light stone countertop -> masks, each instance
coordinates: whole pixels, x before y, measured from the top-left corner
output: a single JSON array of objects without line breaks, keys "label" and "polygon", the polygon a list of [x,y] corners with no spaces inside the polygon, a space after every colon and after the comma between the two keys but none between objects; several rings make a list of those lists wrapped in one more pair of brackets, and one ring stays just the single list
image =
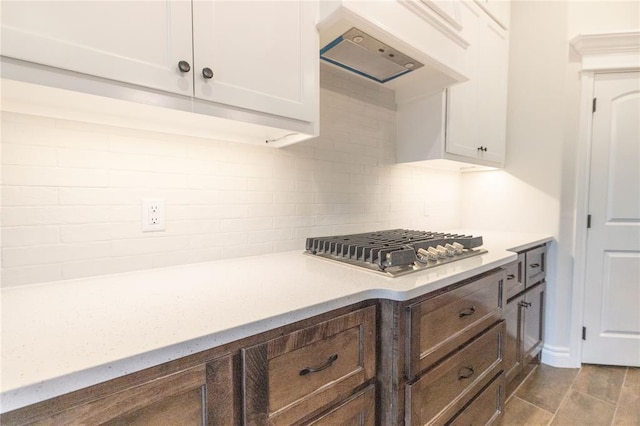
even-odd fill
[{"label": "light stone countertop", "polygon": [[230,342],[365,300],[379,298],[402,301],[416,297],[503,265],[517,258],[514,252],[552,240],[551,236],[538,234],[466,233],[482,236],[488,253],[396,278],[391,278],[359,268],[304,254],[297,251],[40,284],[6,288],[1,291],[1,412],[6,412]]}]

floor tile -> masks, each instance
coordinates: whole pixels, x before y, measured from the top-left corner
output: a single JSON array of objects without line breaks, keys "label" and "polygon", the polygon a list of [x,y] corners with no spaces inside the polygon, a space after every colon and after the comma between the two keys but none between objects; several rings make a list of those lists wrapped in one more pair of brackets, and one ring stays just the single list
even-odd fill
[{"label": "floor tile", "polygon": [[627,368],[625,367],[603,366],[590,365],[584,364],[573,385],[572,389],[605,401],[613,404],[617,403],[624,380]]},{"label": "floor tile", "polygon": [[541,364],[536,369],[516,392],[516,396],[537,406],[542,409],[552,413],[556,412],[565,394],[569,389],[580,369],[572,369],[556,368]]},{"label": "floor tile", "polygon": [[551,425],[564,426],[606,426],[610,425],[614,416],[615,406],[594,397],[578,392],[574,390],[570,390],[552,421]]},{"label": "floor tile", "polygon": [[554,415],[534,405],[515,396],[513,396],[506,404],[504,416],[500,425],[501,426],[513,426],[517,425],[538,426],[547,426]]},{"label": "floor tile", "polygon": [[640,368],[629,368],[626,375],[620,394],[617,411],[616,411],[613,423],[614,426],[640,426]]}]

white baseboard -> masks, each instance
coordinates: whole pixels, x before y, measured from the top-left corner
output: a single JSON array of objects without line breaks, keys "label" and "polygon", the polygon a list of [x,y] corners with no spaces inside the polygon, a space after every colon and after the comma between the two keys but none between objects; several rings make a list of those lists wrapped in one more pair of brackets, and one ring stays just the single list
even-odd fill
[{"label": "white baseboard", "polygon": [[542,363],[555,367],[562,368],[578,368],[581,366],[580,362],[575,360],[571,355],[570,348],[568,347],[563,347],[553,346],[545,344],[542,350]]}]

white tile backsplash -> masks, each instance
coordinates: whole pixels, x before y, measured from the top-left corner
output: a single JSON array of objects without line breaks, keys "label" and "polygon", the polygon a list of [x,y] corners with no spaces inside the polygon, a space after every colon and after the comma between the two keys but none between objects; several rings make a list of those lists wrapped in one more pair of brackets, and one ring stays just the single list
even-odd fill
[{"label": "white tile backsplash", "polygon": [[[394,165],[395,107],[392,91],[325,66],[321,74],[321,137],[282,149],[269,148],[3,112],[2,117],[2,286],[10,286],[292,250],[303,250],[305,237],[399,227],[430,230],[444,230],[460,227],[460,175],[456,173]],[[166,207],[166,232],[141,233],[141,198],[164,198]]]}]

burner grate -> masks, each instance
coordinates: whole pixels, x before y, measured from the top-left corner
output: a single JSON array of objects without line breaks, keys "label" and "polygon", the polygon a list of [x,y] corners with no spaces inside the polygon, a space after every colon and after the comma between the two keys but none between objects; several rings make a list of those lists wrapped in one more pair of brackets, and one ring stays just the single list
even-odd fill
[{"label": "burner grate", "polygon": [[[486,250],[471,250],[483,244],[482,237],[474,237],[469,235],[397,229],[367,233],[324,237],[307,238],[306,243],[306,249],[308,253],[382,271],[388,271],[393,268],[405,269],[409,268],[416,269],[418,264],[423,264],[420,268],[431,266],[486,252]],[[426,250],[431,247],[443,246],[454,243],[461,245],[464,249],[462,253],[454,258],[439,261],[429,266],[416,254],[420,248]]]}]

